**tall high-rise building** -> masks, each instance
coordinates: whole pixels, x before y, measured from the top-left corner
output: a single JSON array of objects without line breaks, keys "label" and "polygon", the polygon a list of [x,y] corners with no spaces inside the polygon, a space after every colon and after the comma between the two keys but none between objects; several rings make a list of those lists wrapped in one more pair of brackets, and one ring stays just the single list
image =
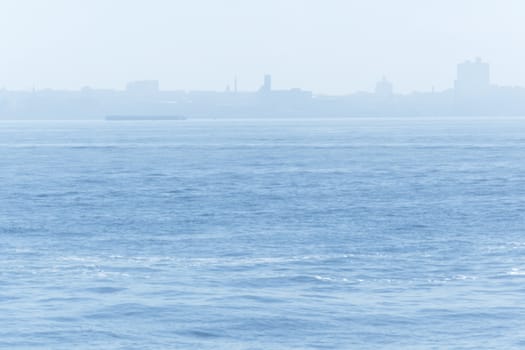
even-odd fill
[{"label": "tall high-rise building", "polygon": [[272,79],[271,75],[267,74],[264,77],[264,83],[262,87],[260,89],[261,92],[270,92],[272,89]]},{"label": "tall high-rise building", "polygon": [[457,78],[455,82],[455,89],[457,94],[466,96],[479,95],[485,93],[490,86],[490,68],[489,64],[484,62],[479,58],[474,61],[467,61],[458,65],[457,68]]}]

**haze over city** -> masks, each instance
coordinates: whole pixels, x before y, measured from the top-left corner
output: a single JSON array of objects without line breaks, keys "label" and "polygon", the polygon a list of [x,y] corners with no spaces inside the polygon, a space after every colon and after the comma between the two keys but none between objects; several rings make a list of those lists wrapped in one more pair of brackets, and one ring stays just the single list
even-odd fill
[{"label": "haze over city", "polygon": [[0,0],[0,350],[182,349],[217,350],[277,349],[288,350],[524,349],[525,215],[525,0]]},{"label": "haze over city", "polygon": [[77,90],[85,86],[118,89],[133,80],[160,80],[162,90],[224,90],[237,77],[240,90],[257,90],[262,74],[273,73],[276,89],[300,87],[318,94],[342,94],[373,90],[376,82],[385,74],[400,93],[448,89],[455,78],[454,65],[472,57],[482,57],[492,65],[492,82],[507,86],[525,85],[525,47],[517,44],[525,33],[525,25],[522,20],[525,5],[519,0],[488,1],[460,1],[446,0],[437,2],[410,0],[391,1],[299,0],[280,1],[276,0],[254,1],[228,0],[219,1],[121,0],[108,1],[34,0],[4,0],[0,6],[0,86],[11,90],[41,88]]}]

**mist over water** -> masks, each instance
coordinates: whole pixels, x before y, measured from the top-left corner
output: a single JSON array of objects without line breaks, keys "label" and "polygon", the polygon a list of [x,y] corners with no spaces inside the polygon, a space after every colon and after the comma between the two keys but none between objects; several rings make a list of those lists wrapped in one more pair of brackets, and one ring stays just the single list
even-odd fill
[{"label": "mist over water", "polygon": [[293,349],[525,349],[525,234],[525,58],[524,0],[479,1],[361,0],[184,0],[1,0],[0,9],[0,350],[73,349],[135,350],[154,349],[254,350]]},{"label": "mist over water", "polygon": [[171,122],[0,122],[0,287],[0,347],[12,349],[157,349],[180,348],[219,349],[399,349],[416,348],[509,349],[525,347],[523,298],[525,275],[524,201],[525,195],[525,122],[522,118],[471,118],[304,120],[190,120]]}]

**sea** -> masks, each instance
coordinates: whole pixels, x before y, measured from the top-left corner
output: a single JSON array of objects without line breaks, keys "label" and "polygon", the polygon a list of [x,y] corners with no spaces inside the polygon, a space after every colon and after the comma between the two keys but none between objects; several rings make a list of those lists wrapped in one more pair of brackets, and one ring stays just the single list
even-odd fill
[{"label": "sea", "polygon": [[245,119],[191,119],[180,121],[0,121],[0,349],[230,349],[525,349],[525,118],[464,118]]}]

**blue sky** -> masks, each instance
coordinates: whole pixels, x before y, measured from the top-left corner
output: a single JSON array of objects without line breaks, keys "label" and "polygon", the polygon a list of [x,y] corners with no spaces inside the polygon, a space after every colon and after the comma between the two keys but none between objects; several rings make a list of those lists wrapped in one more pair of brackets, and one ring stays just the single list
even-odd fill
[{"label": "blue sky", "polygon": [[522,19],[525,8],[525,2],[518,0],[439,0],[316,0],[89,0],[3,0],[0,4],[0,87],[23,89],[46,87],[76,89],[86,85],[110,88],[122,88],[127,81],[137,79],[159,79],[164,89],[209,89],[222,90],[238,75],[240,89],[249,90],[259,87],[264,73],[273,73],[276,88],[302,87],[318,92],[339,94],[372,89],[374,84],[383,74],[393,81],[397,91],[441,89],[452,86],[456,63],[479,56],[492,63],[493,81],[503,85],[525,85],[525,23]]}]

